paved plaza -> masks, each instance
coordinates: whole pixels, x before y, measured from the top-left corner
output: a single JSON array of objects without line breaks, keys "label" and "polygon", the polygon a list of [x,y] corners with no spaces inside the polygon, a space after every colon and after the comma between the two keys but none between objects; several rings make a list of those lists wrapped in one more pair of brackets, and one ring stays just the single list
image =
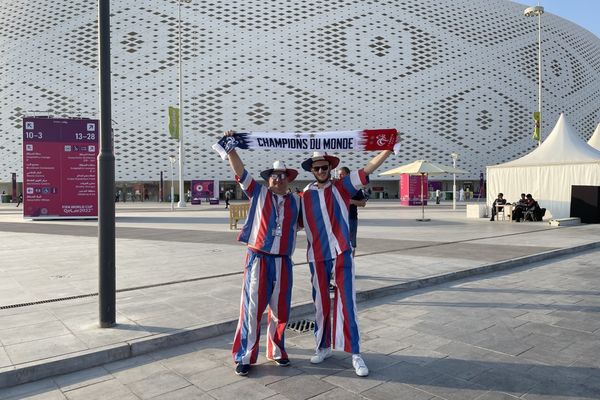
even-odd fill
[{"label": "paved plaza", "polygon": [[288,332],[287,343],[292,365],[286,368],[278,367],[264,358],[264,351],[248,377],[236,377],[230,355],[231,335],[225,335],[11,388],[0,390],[1,399],[172,399],[411,399],[502,400],[515,399],[600,399],[600,300],[598,259],[600,251],[592,250],[578,256],[565,257],[524,267],[386,297],[361,303],[359,317],[362,328],[363,355],[372,372],[365,378],[355,377],[348,355],[339,352],[322,364],[314,365],[309,362],[313,341],[312,334]]},{"label": "paved plaza", "polygon": [[[597,345],[600,323],[597,313],[598,275],[595,269],[600,240],[600,226],[553,227],[545,223],[490,222],[483,219],[466,219],[463,204],[454,212],[448,204],[427,207],[428,223],[414,221],[421,210],[397,206],[394,202],[373,201],[360,213],[359,246],[357,253],[357,285],[365,358],[372,372],[365,380],[355,376],[347,358],[341,353],[315,369],[307,361],[314,345],[310,334],[287,331],[294,365],[286,370],[266,364],[255,368],[247,380],[235,377],[228,351],[237,316],[244,247],[235,241],[236,233],[228,229],[228,212],[221,207],[199,206],[171,212],[166,204],[119,204],[117,208],[117,327],[110,329],[98,329],[97,282],[97,229],[95,221],[23,221],[13,206],[0,206],[0,255],[0,387],[40,379],[36,382],[0,390],[0,398],[23,398],[28,390],[41,398],[233,398],[238,389],[250,393],[248,398],[436,398],[509,398],[496,392],[531,398],[600,398],[594,383],[598,365],[589,360],[599,354]],[[296,251],[292,319],[301,318],[312,310],[303,233]],[[72,375],[42,378],[87,367],[95,367]],[[477,274],[505,268],[514,268],[489,275]],[[435,283],[442,285],[408,291]],[[467,276],[470,281],[454,281]]]}]

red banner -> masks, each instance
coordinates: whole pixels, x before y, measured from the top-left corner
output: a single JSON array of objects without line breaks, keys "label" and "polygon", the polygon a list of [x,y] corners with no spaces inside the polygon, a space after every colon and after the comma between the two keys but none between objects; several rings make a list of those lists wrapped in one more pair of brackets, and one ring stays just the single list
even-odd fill
[{"label": "red banner", "polygon": [[24,217],[36,219],[45,218],[68,218],[97,217],[97,166],[98,144],[98,121],[90,119],[61,119],[30,117],[23,119],[23,177]]}]

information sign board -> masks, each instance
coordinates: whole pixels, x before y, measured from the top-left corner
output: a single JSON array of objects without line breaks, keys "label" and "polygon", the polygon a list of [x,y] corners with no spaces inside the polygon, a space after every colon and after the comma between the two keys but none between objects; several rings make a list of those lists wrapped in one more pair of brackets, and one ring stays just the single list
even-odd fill
[{"label": "information sign board", "polygon": [[97,166],[98,144],[98,121],[91,119],[62,119],[35,117],[25,117],[23,121],[23,203],[24,217],[33,219],[92,218],[97,218]]}]

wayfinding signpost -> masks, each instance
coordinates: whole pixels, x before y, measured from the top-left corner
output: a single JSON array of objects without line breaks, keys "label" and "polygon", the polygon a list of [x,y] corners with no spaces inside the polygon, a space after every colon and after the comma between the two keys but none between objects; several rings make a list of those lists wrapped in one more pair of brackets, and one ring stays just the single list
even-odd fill
[{"label": "wayfinding signpost", "polygon": [[23,121],[23,204],[24,218],[39,219],[97,218],[98,191],[97,186],[98,121],[91,119],[62,119],[38,117],[25,117]]}]

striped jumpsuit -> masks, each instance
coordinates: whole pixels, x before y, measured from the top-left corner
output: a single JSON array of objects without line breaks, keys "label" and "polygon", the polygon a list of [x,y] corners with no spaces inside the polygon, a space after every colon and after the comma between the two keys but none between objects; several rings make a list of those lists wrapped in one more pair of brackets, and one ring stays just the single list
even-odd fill
[{"label": "striped jumpsuit", "polygon": [[[257,361],[259,346],[261,318],[268,305],[267,352],[267,359],[288,358],[284,345],[286,324],[290,313],[292,282],[292,262],[291,257],[294,251],[300,211],[300,198],[297,194],[276,195],[263,185],[256,182],[245,169],[241,177],[235,177],[250,200],[250,206],[246,222],[237,240],[247,244],[247,251],[240,305],[240,314],[232,349],[233,358],[236,363],[253,364]],[[276,234],[278,222],[281,226],[281,235]]]},{"label": "striped jumpsuit", "polygon": [[[355,275],[349,229],[349,202],[359,189],[370,181],[361,168],[340,180],[328,182],[322,190],[314,183],[307,186],[302,195],[302,218],[308,241],[307,255],[312,279],[312,295],[316,313],[314,334],[317,349],[327,348],[331,346],[331,332],[334,332],[333,347],[354,354],[360,353],[360,336],[357,316],[355,288],[354,283]],[[329,283],[333,277],[336,288],[334,294],[333,327],[331,326],[329,288]]]}]

